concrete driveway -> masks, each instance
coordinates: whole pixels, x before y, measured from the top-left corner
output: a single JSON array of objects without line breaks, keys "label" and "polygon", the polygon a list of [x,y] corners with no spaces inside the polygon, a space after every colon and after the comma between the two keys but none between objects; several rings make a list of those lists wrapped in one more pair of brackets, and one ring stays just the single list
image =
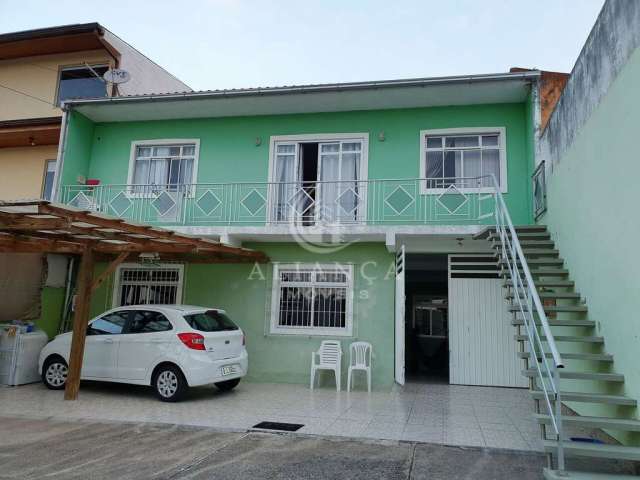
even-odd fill
[{"label": "concrete driveway", "polygon": [[545,462],[540,454],[522,453],[415,443],[411,442],[342,440],[308,436],[259,433],[221,432],[210,428],[132,423],[115,423],[77,420],[30,419],[17,417],[0,417],[0,479],[7,479],[132,479],[252,479],[427,479],[432,480],[447,479],[539,479]]}]

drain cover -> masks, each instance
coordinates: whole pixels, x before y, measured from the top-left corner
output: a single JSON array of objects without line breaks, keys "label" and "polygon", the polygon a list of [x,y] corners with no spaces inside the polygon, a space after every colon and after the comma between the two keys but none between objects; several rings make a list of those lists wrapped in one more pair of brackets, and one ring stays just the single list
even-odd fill
[{"label": "drain cover", "polygon": [[271,422],[266,421],[255,424],[252,428],[272,430],[285,431],[293,432],[298,430],[304,426],[303,424],[286,423],[276,422]]}]

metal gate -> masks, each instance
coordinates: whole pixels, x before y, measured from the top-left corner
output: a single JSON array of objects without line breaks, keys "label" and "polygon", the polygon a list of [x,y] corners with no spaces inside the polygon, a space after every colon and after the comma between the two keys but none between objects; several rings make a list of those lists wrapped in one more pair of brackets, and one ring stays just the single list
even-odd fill
[{"label": "metal gate", "polygon": [[522,365],[517,356],[516,329],[511,323],[512,317],[504,297],[507,291],[502,287],[503,281],[498,275],[495,257],[491,255],[449,255],[449,328],[450,362],[450,384],[515,387],[524,387],[528,385],[525,377],[521,375]]}]

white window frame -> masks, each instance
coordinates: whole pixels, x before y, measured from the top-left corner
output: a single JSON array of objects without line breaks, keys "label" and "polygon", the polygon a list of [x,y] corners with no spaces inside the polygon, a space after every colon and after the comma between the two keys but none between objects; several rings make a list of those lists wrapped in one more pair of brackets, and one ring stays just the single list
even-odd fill
[{"label": "white window frame", "polygon": [[[353,335],[353,301],[354,289],[353,266],[346,264],[308,264],[298,263],[296,264],[275,264],[273,270],[273,277],[271,301],[271,309],[270,334],[279,335],[292,335],[338,337],[348,337]],[[284,270],[315,271],[341,272],[347,274],[347,286],[345,320],[345,328],[299,327],[284,327],[279,325],[280,286],[280,272]],[[333,285],[329,283],[322,285],[329,287]],[[314,286],[320,285],[314,282]]]},{"label": "white window frame", "polygon": [[174,264],[168,263],[158,264],[151,266],[139,263],[123,263],[118,266],[114,274],[114,278],[112,296],[112,308],[121,307],[118,303],[121,283],[120,281],[121,277],[121,271],[128,269],[171,269],[178,270],[179,280],[178,278],[176,293],[176,299],[175,304],[181,304],[182,300],[184,280],[184,264]]},{"label": "white window frame", "polygon": [[[499,162],[500,170],[500,185],[501,193],[508,193],[507,173],[506,132],[506,127],[472,127],[468,128],[456,128],[440,129],[420,130],[420,160],[419,165],[420,179],[426,179],[426,136],[432,136],[474,135],[498,135]],[[424,195],[443,194],[447,189],[445,188],[427,188],[426,182],[420,182],[420,194]],[[463,193],[492,193],[494,188],[488,187],[477,188],[458,188]]]},{"label": "white window frame", "polygon": [[360,176],[359,181],[364,181],[368,179],[368,167],[369,133],[329,133],[325,134],[303,134],[272,136],[270,137],[269,160],[268,174],[269,182],[276,182],[275,175],[276,143],[307,143],[311,142],[318,143],[344,141],[352,140],[362,142],[362,148],[359,172]]},{"label": "white window frame", "polygon": [[[299,155],[299,143],[324,143],[353,141],[362,142],[361,155],[359,169],[359,177],[357,180],[359,185],[368,180],[368,163],[369,141],[369,133],[365,132],[363,133],[334,133],[279,135],[270,137],[268,175],[268,181],[270,185],[277,182],[275,164],[277,156],[276,153],[276,148],[279,143],[296,143],[296,155]],[[358,215],[364,217],[367,210],[367,188],[361,198],[358,209]],[[271,194],[269,194],[267,204],[269,215],[273,212],[273,203],[275,200]],[[271,187],[267,190],[271,191]]]},{"label": "white window frame", "polygon": [[[132,186],[134,179],[136,156],[137,147],[177,145],[195,144],[194,159],[192,178],[190,184],[197,184],[200,144],[200,139],[180,138],[178,139],[161,139],[135,140],[131,142],[130,155],[127,179],[127,186]],[[127,196],[134,198],[148,198],[152,197],[152,193],[133,193],[126,188]],[[195,193],[195,189],[191,189],[187,197],[193,197]]]}]

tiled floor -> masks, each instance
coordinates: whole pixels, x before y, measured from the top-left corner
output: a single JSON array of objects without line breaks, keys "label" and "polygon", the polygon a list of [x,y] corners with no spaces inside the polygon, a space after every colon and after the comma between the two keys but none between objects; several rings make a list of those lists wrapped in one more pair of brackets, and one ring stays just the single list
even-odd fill
[{"label": "tiled floor", "polygon": [[503,388],[459,386],[441,384],[411,383],[388,392],[339,392],[324,388],[311,391],[303,385],[243,383],[234,392],[222,393],[212,387],[192,389],[188,398],[179,403],[169,404],[156,401],[150,389],[117,384],[83,383],[77,402],[64,402],[60,391],[49,391],[40,384],[0,389],[0,415],[21,415],[44,417],[153,422],[206,426],[245,431],[262,420],[305,424],[299,433],[395,440],[405,440],[467,446],[481,446],[522,450],[541,450],[540,429],[532,419],[533,405],[527,390]]}]

